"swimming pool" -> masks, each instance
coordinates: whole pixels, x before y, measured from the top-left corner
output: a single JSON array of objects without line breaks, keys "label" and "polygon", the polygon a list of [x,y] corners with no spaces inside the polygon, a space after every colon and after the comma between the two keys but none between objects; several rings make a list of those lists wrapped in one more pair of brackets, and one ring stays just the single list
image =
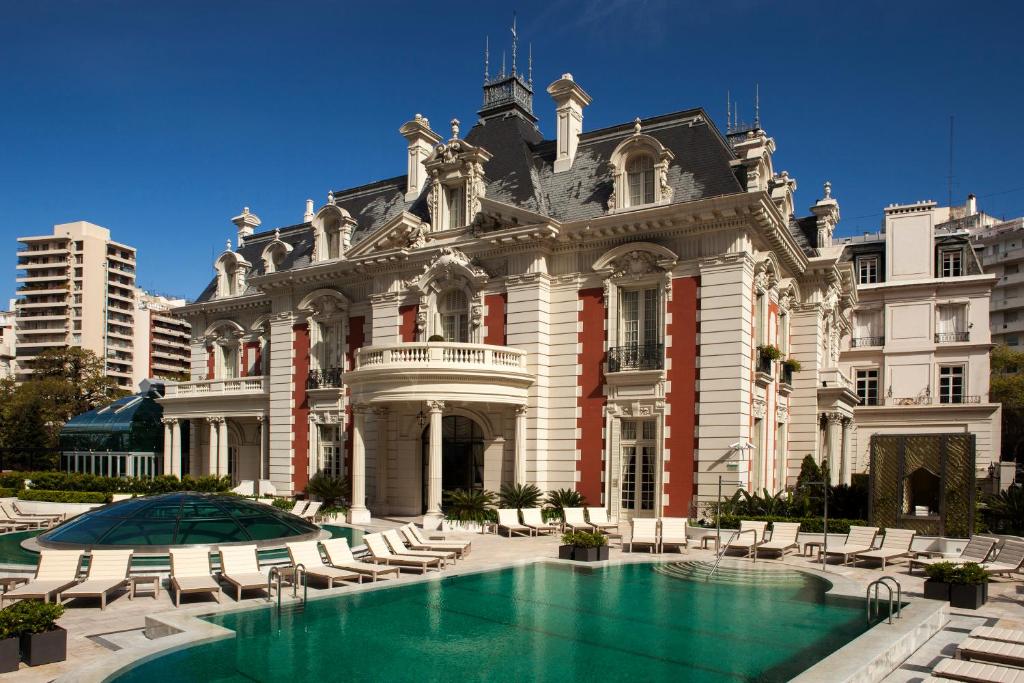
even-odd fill
[{"label": "swimming pool", "polygon": [[862,601],[826,595],[830,584],[816,576],[787,570],[762,583],[757,577],[707,583],[646,563],[590,569],[551,563],[538,564],[448,578],[309,602],[304,612],[276,614],[272,607],[210,616],[208,620],[237,632],[237,637],[197,646],[151,660],[112,679],[120,683],[204,680],[222,682],[294,680],[397,680],[547,681],[614,680],[786,681],[866,631]]}]

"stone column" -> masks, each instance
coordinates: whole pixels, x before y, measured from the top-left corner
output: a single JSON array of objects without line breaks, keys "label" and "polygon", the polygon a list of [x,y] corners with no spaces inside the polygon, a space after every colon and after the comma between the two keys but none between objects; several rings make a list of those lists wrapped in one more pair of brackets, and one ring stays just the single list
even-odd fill
[{"label": "stone column", "polygon": [[171,474],[171,453],[172,443],[171,418],[162,418],[161,421],[164,427],[163,450],[163,461],[162,470],[163,474]]},{"label": "stone column", "polygon": [[257,495],[263,495],[259,488],[259,481],[267,478],[265,473],[266,471],[267,446],[266,448],[267,437],[266,419],[264,415],[258,415],[256,419],[259,426],[259,453],[257,481],[256,484],[257,489],[256,491]]},{"label": "stone column", "polygon": [[170,472],[164,472],[180,477],[182,461],[181,427],[180,420],[176,418],[172,418],[171,433]]},{"label": "stone column", "polygon": [[212,417],[208,417],[207,420],[209,424],[209,445],[207,463],[207,475],[217,476],[218,448],[218,422],[223,420],[223,418]]},{"label": "stone column", "polygon": [[527,405],[523,405],[515,407],[515,442],[514,483],[518,485],[522,485],[526,483],[527,472],[526,471],[526,448],[527,434],[526,425]]},{"label": "stone column", "polygon": [[319,441],[319,417],[315,414],[311,412],[308,418],[308,437],[307,460],[307,481],[313,477],[321,469]]},{"label": "stone column", "polygon": [[377,430],[377,438],[375,458],[376,468],[376,487],[375,506],[378,510],[378,515],[387,513],[388,467],[388,426],[389,410],[385,408],[377,408],[375,415]]},{"label": "stone column", "polygon": [[369,409],[367,405],[353,405],[353,419],[352,470],[351,474],[352,494],[348,520],[350,524],[364,524],[370,522],[371,515],[365,504],[365,433],[366,414]]},{"label": "stone column", "polygon": [[836,412],[830,412],[827,417],[827,461],[829,465],[830,483],[834,486],[840,484],[841,468],[842,426],[843,414]]},{"label": "stone column", "polygon": [[424,529],[433,530],[438,529],[444,516],[441,510],[442,464],[442,419],[444,407],[444,403],[440,401],[427,401],[429,416],[428,477],[427,496],[427,510],[423,519]]},{"label": "stone column", "polygon": [[228,474],[228,459],[229,455],[228,432],[227,423],[225,418],[221,418],[218,427],[217,469],[218,476],[224,476]]},{"label": "stone column", "polygon": [[841,432],[842,436],[841,455],[840,480],[840,484],[850,485],[852,480],[852,464],[850,456],[850,449],[852,420],[849,418],[842,419],[842,428]]}]

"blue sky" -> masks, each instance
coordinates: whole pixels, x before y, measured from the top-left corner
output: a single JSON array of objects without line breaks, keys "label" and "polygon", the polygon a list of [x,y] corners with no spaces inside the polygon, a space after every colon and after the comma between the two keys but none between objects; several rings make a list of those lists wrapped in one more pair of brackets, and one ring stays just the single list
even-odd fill
[{"label": "blue sky", "polygon": [[885,203],[947,198],[949,116],[955,116],[954,199],[975,192],[982,210],[1010,217],[1024,214],[1024,181],[1014,169],[1024,147],[1015,125],[1024,107],[1023,57],[1016,34],[1024,11],[1018,3],[876,2],[619,2],[366,2],[140,2],[35,0],[0,4],[0,264],[0,302],[14,293],[15,236],[48,232],[54,223],[85,219],[111,228],[114,238],[139,248],[139,284],[161,292],[196,297],[212,274],[212,256],[235,231],[229,220],[247,205],[270,227],[299,222],[308,196],[321,206],[330,190],[404,173],[406,152],[397,128],[419,111],[440,131],[454,115],[468,131],[480,104],[484,37],[490,35],[492,74],[508,44],[512,10],[517,10],[523,64],[528,41],[533,43],[536,112],[546,135],[553,133],[553,106],[543,89],[567,70],[595,99],[585,113],[585,130],[701,105],[723,126],[727,88],[750,119],[754,87],[760,83],[762,124],[777,143],[776,170],[787,170],[798,180],[797,205],[802,212],[820,196],[823,181],[831,180],[842,211],[842,234],[877,229]]}]

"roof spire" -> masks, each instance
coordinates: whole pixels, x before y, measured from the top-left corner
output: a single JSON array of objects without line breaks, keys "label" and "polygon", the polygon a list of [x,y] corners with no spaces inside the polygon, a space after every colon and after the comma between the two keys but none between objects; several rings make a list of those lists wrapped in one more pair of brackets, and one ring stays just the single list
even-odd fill
[{"label": "roof spire", "polygon": [[730,99],[730,92],[727,88],[727,99],[726,112],[727,114],[726,131],[727,134],[731,132],[732,124],[731,104]]},{"label": "roof spire", "polygon": [[512,75],[515,76],[516,72],[517,46],[518,36],[516,26],[516,14],[514,10],[513,15],[513,20],[511,28],[512,40]]},{"label": "roof spire", "polygon": [[532,89],[532,42],[530,42],[528,50],[528,84]]},{"label": "roof spire", "polygon": [[484,69],[484,83],[486,84],[489,79],[489,36],[485,36],[485,52],[484,56],[485,60]]},{"label": "roof spire", "polygon": [[754,125],[755,129],[760,129],[759,101],[759,84],[755,84],[755,106]]}]

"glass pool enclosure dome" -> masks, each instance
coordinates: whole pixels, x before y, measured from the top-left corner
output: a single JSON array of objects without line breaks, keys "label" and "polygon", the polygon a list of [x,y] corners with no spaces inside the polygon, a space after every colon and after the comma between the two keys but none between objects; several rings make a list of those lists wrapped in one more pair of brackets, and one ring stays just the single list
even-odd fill
[{"label": "glass pool enclosure dome", "polygon": [[287,542],[316,539],[327,535],[318,526],[297,516],[263,503],[240,497],[192,492],[178,492],[131,499],[107,505],[80,515],[37,537],[38,545],[44,548],[65,549],[130,548],[139,553],[165,553],[169,547],[194,545],[255,544],[261,547],[280,546]]}]

